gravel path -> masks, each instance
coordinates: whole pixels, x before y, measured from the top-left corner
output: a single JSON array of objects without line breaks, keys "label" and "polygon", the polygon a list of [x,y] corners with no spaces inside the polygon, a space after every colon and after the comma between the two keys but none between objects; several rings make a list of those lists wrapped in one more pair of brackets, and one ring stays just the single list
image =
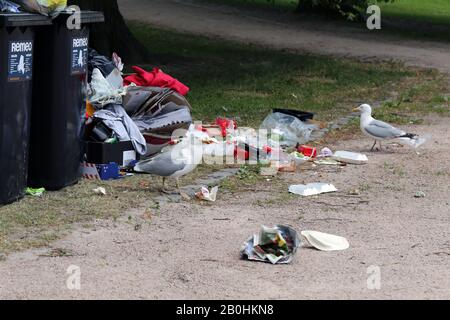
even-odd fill
[{"label": "gravel path", "polygon": [[239,9],[227,6],[191,0],[118,0],[121,10],[126,19],[142,21],[161,27],[249,43],[253,43],[283,49],[288,49],[327,55],[344,56],[351,56],[366,60],[378,59],[389,60],[398,60],[413,66],[435,68],[450,74],[450,44],[399,39],[395,37],[383,37],[358,25],[347,27],[339,26],[331,22],[317,21],[299,21],[299,18],[291,14]]}]

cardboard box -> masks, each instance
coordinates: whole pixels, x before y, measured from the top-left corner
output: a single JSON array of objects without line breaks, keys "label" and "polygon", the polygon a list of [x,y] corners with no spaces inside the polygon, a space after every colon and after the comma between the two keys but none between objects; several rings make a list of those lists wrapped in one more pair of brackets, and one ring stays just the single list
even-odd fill
[{"label": "cardboard box", "polygon": [[103,164],[116,163],[120,166],[125,167],[129,165],[134,161],[139,160],[139,157],[135,150],[131,141],[125,141],[112,144],[103,143],[97,142],[84,142],[85,162],[93,164]]}]

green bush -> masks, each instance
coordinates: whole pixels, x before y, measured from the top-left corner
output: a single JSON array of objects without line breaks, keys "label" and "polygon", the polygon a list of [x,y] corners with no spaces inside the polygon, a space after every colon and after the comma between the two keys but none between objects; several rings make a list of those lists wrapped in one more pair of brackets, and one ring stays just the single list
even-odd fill
[{"label": "green bush", "polygon": [[[298,10],[299,12],[314,13],[322,13],[334,15],[340,15],[345,17],[350,20],[355,20],[363,18],[365,16],[366,10],[369,5],[374,3],[376,1],[370,0],[299,0]],[[377,2],[392,2],[395,0],[380,0]]]}]

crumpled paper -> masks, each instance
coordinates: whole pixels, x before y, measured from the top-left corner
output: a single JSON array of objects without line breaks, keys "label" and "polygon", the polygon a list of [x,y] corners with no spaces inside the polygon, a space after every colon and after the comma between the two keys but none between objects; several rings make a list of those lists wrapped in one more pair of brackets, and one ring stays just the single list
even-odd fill
[{"label": "crumpled paper", "polygon": [[27,195],[35,197],[41,197],[46,191],[46,189],[44,188],[27,188],[25,192],[26,194]]},{"label": "crumpled paper", "polygon": [[210,202],[214,202],[216,201],[219,188],[220,187],[215,187],[211,189],[211,191],[207,188],[206,187],[202,187],[201,191],[196,194],[196,197],[200,200],[202,200]]},{"label": "crumpled paper", "polygon": [[273,264],[287,264],[291,263],[301,243],[297,232],[291,227],[281,225],[277,225],[272,228],[262,226],[260,233],[256,234],[245,242],[241,250],[241,257],[252,261],[269,262]]},{"label": "crumpled paper", "polygon": [[102,187],[98,187],[98,188],[91,190],[96,194],[102,196],[106,196],[107,194],[106,189]]}]

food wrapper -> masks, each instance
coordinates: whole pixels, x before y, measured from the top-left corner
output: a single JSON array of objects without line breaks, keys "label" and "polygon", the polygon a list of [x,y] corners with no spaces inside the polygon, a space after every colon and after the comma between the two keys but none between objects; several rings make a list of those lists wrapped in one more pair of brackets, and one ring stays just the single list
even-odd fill
[{"label": "food wrapper", "polygon": [[241,250],[241,257],[252,261],[269,262],[273,264],[287,264],[291,263],[301,243],[296,231],[290,227],[281,225],[277,225],[272,228],[262,226],[260,233],[256,234],[245,242]]}]

